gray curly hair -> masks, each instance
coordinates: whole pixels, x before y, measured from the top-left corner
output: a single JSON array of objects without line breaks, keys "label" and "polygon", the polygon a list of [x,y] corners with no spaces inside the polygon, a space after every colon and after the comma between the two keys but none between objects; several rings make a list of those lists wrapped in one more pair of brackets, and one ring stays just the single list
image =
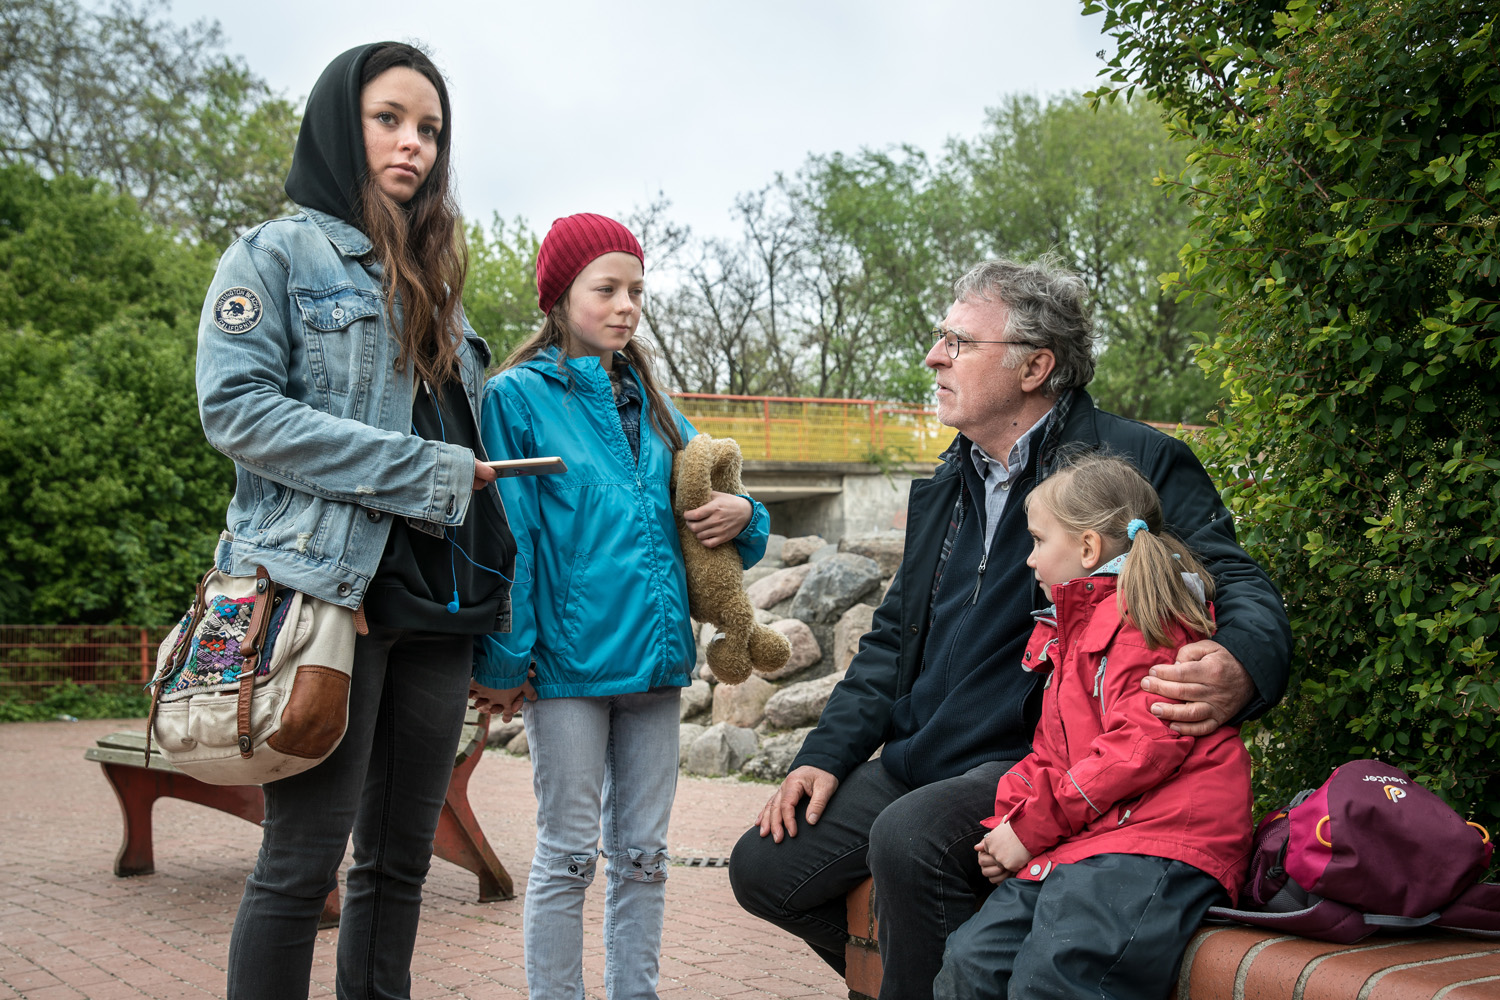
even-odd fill
[{"label": "gray curly hair", "polygon": [[[1057,362],[1047,384],[1048,395],[1055,396],[1070,388],[1082,388],[1090,383],[1095,372],[1092,308],[1084,280],[1055,253],[1046,253],[1027,264],[1005,259],[982,261],[953,283],[955,302],[974,300],[1002,303],[1006,308],[1005,338],[1026,341],[1033,348],[1050,348]],[[1028,354],[1028,347],[1016,345],[1009,348],[1006,367],[1017,367]]]}]

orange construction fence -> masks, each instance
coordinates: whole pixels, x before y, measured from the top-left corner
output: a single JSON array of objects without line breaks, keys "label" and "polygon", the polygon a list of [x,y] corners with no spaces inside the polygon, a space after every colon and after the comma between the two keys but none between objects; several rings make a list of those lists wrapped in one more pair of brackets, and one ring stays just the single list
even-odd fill
[{"label": "orange construction fence", "polygon": [[745,459],[802,462],[935,462],[955,433],[938,422],[935,411],[897,403],[868,400],[676,393],[672,395],[677,408],[703,433],[736,439]]},{"label": "orange construction fence", "polygon": [[0,625],[0,689],[39,687],[67,681],[82,685],[101,685],[127,683],[144,684],[154,672],[157,647],[172,626],[90,625]]},{"label": "orange construction fence", "polygon": [[[900,462],[935,463],[954,438],[955,430],[940,423],[935,410],[876,400],[672,393],[676,406],[700,431],[737,440],[744,459],[796,462]],[[1148,422],[1152,426],[1193,444],[1206,428],[1200,425]]]}]

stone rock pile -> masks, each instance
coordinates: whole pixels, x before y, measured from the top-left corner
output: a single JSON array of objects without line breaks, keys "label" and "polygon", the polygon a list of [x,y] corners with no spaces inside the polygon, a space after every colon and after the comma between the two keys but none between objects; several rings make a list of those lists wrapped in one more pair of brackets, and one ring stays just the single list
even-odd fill
[{"label": "stone rock pile", "polygon": [[[745,573],[746,590],[759,620],[786,635],[793,650],[787,666],[771,675],[756,675],[739,685],[718,684],[706,662],[705,651],[714,627],[699,626],[698,660],[692,685],[682,690],[680,740],[682,769],[705,776],[743,773],[767,781],[780,781],[853,657],[899,565],[905,539],[902,531],[886,531],[830,543],[817,535],[790,539],[772,534],[763,561]],[[525,731],[519,718],[508,724],[494,722],[488,744],[519,754],[527,754]]]}]

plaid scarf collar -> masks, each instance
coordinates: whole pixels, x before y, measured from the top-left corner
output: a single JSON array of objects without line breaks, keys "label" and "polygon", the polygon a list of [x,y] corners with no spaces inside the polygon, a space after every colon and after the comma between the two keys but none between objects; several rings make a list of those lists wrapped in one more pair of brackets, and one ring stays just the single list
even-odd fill
[{"label": "plaid scarf collar", "polygon": [[1052,408],[1043,431],[1041,444],[1038,450],[1039,460],[1037,482],[1040,482],[1056,471],[1058,464],[1058,454],[1064,427],[1078,394],[1076,389],[1067,389],[1062,392]]}]

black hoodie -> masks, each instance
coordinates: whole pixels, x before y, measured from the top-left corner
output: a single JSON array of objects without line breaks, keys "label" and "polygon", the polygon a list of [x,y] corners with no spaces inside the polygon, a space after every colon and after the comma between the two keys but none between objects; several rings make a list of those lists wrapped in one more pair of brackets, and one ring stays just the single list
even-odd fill
[{"label": "black hoodie", "polygon": [[[383,556],[367,593],[365,608],[372,621],[391,627],[474,634],[508,629],[507,577],[514,574],[515,545],[493,486],[474,498],[464,523],[443,531],[433,525],[410,526],[402,517],[394,519]],[[339,55],[324,69],[309,96],[284,191],[296,204],[332,215],[362,230],[358,198],[367,170],[362,117],[360,112],[361,76],[370,55],[393,42],[360,45]],[[419,392],[412,413],[412,433],[479,450],[477,432],[463,387],[456,382]],[[450,109],[445,87],[437,87],[445,127],[438,133],[439,157],[448,146]],[[459,611],[449,612],[449,601],[457,600]]]},{"label": "black hoodie", "polygon": [[[284,191],[295,204],[319,210],[362,229],[358,197],[367,171],[363,126],[360,111],[361,78],[366,61],[375,51],[398,43],[378,42],[354,47],[337,56],[324,70],[309,94]],[[451,130],[451,114],[446,87],[437,86],[444,126],[437,135],[439,158],[448,148]]]}]

